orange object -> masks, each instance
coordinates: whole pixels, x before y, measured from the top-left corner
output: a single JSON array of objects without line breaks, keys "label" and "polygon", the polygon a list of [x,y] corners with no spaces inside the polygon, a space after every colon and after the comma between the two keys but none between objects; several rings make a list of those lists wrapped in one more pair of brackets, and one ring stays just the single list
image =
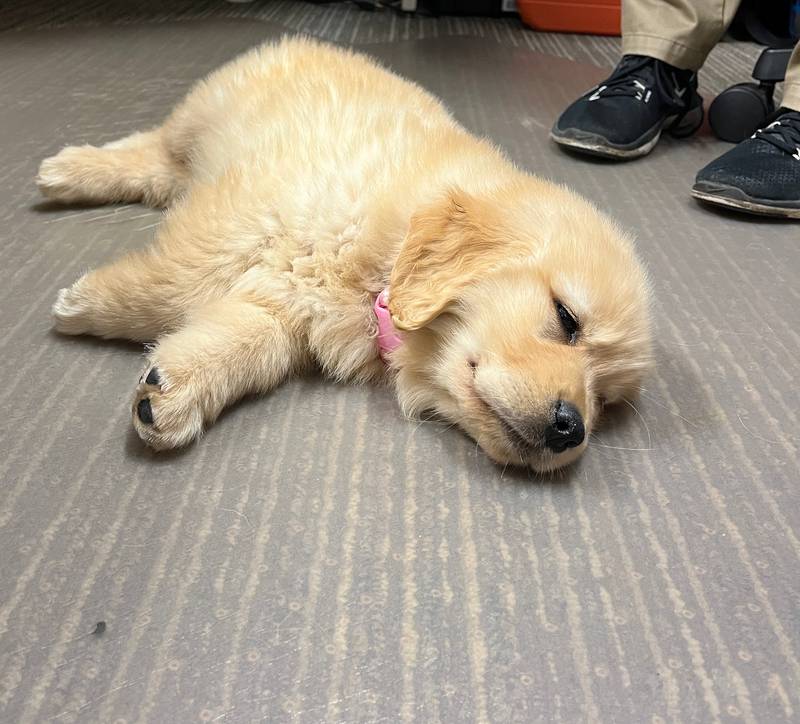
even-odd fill
[{"label": "orange object", "polygon": [[536,30],[598,34],[603,35],[620,35],[621,17],[621,9],[620,0],[517,0],[517,8],[524,23]]}]

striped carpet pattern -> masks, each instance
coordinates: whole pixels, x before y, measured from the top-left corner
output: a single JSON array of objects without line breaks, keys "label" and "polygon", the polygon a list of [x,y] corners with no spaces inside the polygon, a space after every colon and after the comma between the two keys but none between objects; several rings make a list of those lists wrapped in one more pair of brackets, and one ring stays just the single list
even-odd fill
[{"label": "striped carpet pattern", "polygon": [[[127,6],[95,2],[56,5],[40,0],[0,11],[0,221],[0,722],[750,722],[800,722],[800,392],[800,235],[796,225],[718,214],[699,207],[687,195],[696,170],[727,148],[704,131],[687,141],[664,140],[646,160],[617,166],[568,157],[549,144],[546,131],[561,108],[613,66],[619,40],[531,33],[512,20],[404,18],[389,12],[364,13],[347,4],[181,2]],[[104,142],[159,121],[195,79],[247,47],[289,32],[302,32],[357,46],[442,96],[465,125],[499,143],[524,167],[583,192],[634,232],[654,280],[658,366],[633,408],[610,417],[581,463],[559,477],[544,479],[492,466],[466,437],[443,425],[404,421],[387,390],[338,386],[310,376],[231,409],[199,443],[180,454],[152,455],[129,429],[129,400],[142,367],[141,347],[59,337],[50,331],[49,309],[57,291],[88,269],[150,241],[161,215],[137,206],[65,210],[41,202],[32,181],[38,162],[67,142]],[[748,76],[757,48],[728,42],[713,54],[701,82],[707,95]]]}]

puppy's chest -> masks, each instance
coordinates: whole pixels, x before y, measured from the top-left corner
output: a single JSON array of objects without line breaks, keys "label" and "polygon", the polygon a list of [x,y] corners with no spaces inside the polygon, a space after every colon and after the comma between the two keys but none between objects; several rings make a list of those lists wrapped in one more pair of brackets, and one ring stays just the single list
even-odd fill
[{"label": "puppy's chest", "polygon": [[299,289],[314,287],[328,287],[337,288],[348,284],[364,267],[364,255],[360,250],[362,228],[358,221],[354,221],[339,229],[315,229],[304,235],[292,234],[288,244],[276,244],[276,250],[282,258],[284,270],[292,284]]},{"label": "puppy's chest", "polygon": [[332,313],[340,306],[348,307],[357,304],[367,296],[376,294],[383,287],[391,265],[389,249],[365,236],[364,224],[357,219],[336,228],[297,229],[287,228],[275,230],[250,259],[242,281],[245,285],[256,284],[263,288],[269,288],[273,296],[278,295],[283,303],[300,315],[319,315],[322,308]]},{"label": "puppy's chest", "polygon": [[382,374],[385,369],[379,358],[375,339],[377,323],[373,309],[374,299],[384,283],[381,279],[389,273],[382,270],[377,256],[364,247],[354,230],[314,243],[277,244],[265,250],[259,272],[273,297],[296,326],[303,331],[311,355],[327,374],[338,379],[372,379]]}]

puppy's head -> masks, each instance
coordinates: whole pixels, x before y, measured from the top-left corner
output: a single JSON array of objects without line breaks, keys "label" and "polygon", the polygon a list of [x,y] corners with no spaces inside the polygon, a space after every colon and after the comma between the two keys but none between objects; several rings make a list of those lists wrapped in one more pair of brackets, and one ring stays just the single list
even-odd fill
[{"label": "puppy's head", "polygon": [[431,409],[460,426],[497,462],[526,465],[543,472],[571,463],[583,453],[603,402],[614,402],[635,394],[651,357],[647,280],[628,238],[590,203],[562,188],[529,177],[478,195],[456,190],[415,214],[390,279],[390,309],[395,326],[406,332],[404,345],[395,353],[398,395],[405,410],[411,414]]}]

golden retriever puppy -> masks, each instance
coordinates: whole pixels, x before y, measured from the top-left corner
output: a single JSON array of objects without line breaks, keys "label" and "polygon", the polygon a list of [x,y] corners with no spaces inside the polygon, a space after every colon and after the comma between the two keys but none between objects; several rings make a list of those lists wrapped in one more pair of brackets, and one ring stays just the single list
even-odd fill
[{"label": "golden retriever puppy", "polygon": [[134,395],[131,415],[138,435],[154,449],[175,448],[195,439],[227,406],[245,394],[267,392],[293,374],[314,365],[337,380],[389,380],[406,414],[430,410],[462,427],[494,460],[547,471],[574,461],[585,448],[602,403],[633,395],[650,360],[647,281],[629,239],[603,214],[576,194],[518,170],[496,147],[468,133],[433,96],[361,55],[306,40],[286,40],[251,50],[198,83],[161,126],[100,147],[68,147],[41,164],[37,181],[43,195],[61,202],[139,202],[170,208],[151,247],[88,273],[60,292],[52,311],[59,332],[155,342]]}]

